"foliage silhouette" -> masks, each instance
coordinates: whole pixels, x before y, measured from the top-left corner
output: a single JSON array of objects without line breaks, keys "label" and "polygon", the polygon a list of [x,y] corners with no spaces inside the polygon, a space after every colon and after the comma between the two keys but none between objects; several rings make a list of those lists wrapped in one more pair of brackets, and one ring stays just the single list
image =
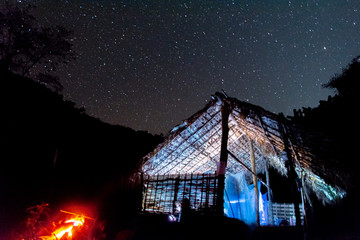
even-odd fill
[{"label": "foliage silhouette", "polygon": [[356,213],[360,213],[360,208],[358,203],[360,200],[360,178],[357,161],[358,157],[358,140],[359,126],[357,116],[357,107],[359,103],[360,61],[359,63],[359,56],[352,60],[348,66],[344,69],[341,74],[336,74],[324,87],[334,89],[337,94],[328,97],[327,101],[320,101],[320,104],[314,108],[303,108],[300,110],[294,110],[294,116],[290,118],[295,122],[303,126],[305,130],[304,140],[312,153],[320,159],[324,169],[329,169],[326,176],[328,181],[341,185],[347,190],[347,194],[344,200],[332,206],[321,207],[321,204],[314,203],[314,220],[317,224],[318,230],[314,231],[320,235],[326,232],[327,236],[332,238],[358,236],[360,233],[357,227],[360,223]]},{"label": "foliage silhouette", "polygon": [[31,6],[24,8],[12,7],[7,3],[0,11],[0,68],[2,72],[9,71],[22,76],[30,77],[48,85],[56,90],[62,90],[62,86],[56,77],[52,76],[51,73],[56,70],[57,66],[62,63],[66,63],[75,57],[74,55],[70,41],[71,32],[61,26],[49,27],[44,27],[38,26],[36,19],[30,12]]},{"label": "foliage silhouette", "polygon": [[324,87],[332,89],[336,89],[338,95],[344,98],[354,98],[358,96],[359,96],[360,90],[360,55],[359,55],[351,61],[351,63],[343,70],[342,74],[336,74],[328,83],[324,85]]}]

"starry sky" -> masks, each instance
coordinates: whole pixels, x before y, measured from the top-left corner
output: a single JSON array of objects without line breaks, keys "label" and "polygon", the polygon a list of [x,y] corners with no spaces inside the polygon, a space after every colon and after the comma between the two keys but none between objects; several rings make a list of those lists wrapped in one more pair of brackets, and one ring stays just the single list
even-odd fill
[{"label": "starry sky", "polygon": [[67,100],[75,102],[78,107],[84,107],[88,114],[109,123],[130,127],[136,130],[146,130],[153,134],[166,133],[176,125],[205,106],[215,92],[222,89],[231,97],[257,105],[276,113],[282,112],[286,115],[291,115],[294,108],[313,107],[318,105],[319,100],[326,100],[328,95],[335,93],[321,87],[336,73],[340,73],[354,57],[360,54],[360,1],[356,0],[291,1],[273,0],[260,1],[254,0],[179,1],[175,0],[145,1],[93,0],[17,0],[17,4],[22,5],[30,3],[36,6],[33,13],[42,25],[62,25],[74,32],[71,40],[78,59],[58,68],[57,74],[64,87],[63,94]]}]

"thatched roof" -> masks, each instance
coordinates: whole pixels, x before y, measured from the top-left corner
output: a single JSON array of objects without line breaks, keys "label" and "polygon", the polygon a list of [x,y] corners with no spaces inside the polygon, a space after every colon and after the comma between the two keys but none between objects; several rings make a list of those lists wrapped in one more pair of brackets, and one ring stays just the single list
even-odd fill
[{"label": "thatched roof", "polygon": [[[304,184],[314,190],[318,197],[325,201],[330,201],[339,196],[343,196],[344,192],[336,186],[332,186],[326,183],[323,178],[326,174],[326,169],[320,164],[316,160],[307,149],[301,140],[302,131],[287,120],[282,116],[267,111],[260,107],[228,97],[223,93],[216,93],[204,108],[173,129],[162,144],[158,145],[155,150],[144,157],[142,170],[147,174],[154,175],[215,172],[220,158],[222,126],[221,106],[226,102],[230,107],[230,113],[228,122],[229,128],[228,151],[234,154],[242,163],[251,168],[250,157],[250,139],[253,139],[256,164],[256,173],[262,173],[265,168],[265,164],[268,163],[282,174],[287,175],[286,163],[287,159],[284,149],[284,135],[288,136],[291,153],[295,163],[295,169],[299,177],[303,174]],[[250,175],[247,169],[235,159],[229,156],[226,169],[227,173],[235,174],[241,172]]]}]

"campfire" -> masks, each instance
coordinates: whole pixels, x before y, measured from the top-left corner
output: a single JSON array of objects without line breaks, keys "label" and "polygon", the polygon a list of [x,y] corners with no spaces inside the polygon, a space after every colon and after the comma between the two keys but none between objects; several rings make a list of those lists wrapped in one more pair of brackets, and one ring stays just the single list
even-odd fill
[{"label": "campfire", "polygon": [[84,239],[91,234],[91,228],[95,220],[94,218],[85,215],[81,212],[77,212],[62,210],[57,211],[52,214],[49,208],[49,204],[43,202],[42,204],[31,207],[27,209],[28,215],[29,215],[26,222],[26,230],[19,239],[24,240],[71,240]]},{"label": "campfire", "polygon": [[64,238],[65,239],[71,239],[73,235],[73,231],[80,231],[84,225],[86,219],[94,220],[95,219],[86,216],[62,210],[59,212],[67,214],[71,216],[69,219],[64,221],[62,220],[59,221],[58,224],[52,223],[55,228],[55,230],[48,236],[40,236],[39,238],[43,240],[59,240]]}]

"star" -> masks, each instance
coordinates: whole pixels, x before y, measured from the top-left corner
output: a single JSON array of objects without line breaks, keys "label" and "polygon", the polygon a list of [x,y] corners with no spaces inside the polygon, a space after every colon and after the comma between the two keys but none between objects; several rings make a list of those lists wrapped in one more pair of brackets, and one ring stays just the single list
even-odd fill
[{"label": "star", "polygon": [[253,103],[273,112],[291,114],[293,108],[313,107],[334,92],[320,87],[338,73],[359,53],[360,37],[360,27],[358,21],[359,1],[348,1],[343,4],[335,0],[310,2],[306,1],[232,1],[206,2],[187,1],[183,3],[156,1],[85,1],[81,0],[67,1],[52,1],[18,0],[17,5],[35,4],[34,15],[42,25],[62,25],[74,32],[71,40],[77,59],[64,66],[59,66],[56,73],[64,86],[63,94],[65,98],[76,103],[78,107],[84,107],[87,113],[109,123],[127,126],[137,130],[146,130],[152,133],[164,133],[205,106],[214,92],[224,89],[229,96]]}]

